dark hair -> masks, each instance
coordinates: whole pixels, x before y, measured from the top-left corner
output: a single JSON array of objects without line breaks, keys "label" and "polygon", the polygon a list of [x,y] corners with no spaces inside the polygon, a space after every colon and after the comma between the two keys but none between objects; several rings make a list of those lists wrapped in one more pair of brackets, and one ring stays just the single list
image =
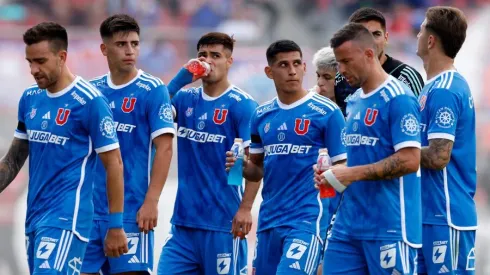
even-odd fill
[{"label": "dark hair", "polygon": [[140,32],[140,28],[136,20],[132,17],[126,14],[116,14],[109,17],[102,22],[99,30],[100,34],[103,39],[108,38],[112,38],[114,34],[121,32],[125,33],[136,32],[139,36]]},{"label": "dark hair", "polygon": [[384,31],[386,31],[386,20],[383,14],[378,10],[372,8],[366,7],[357,10],[350,16],[348,21],[351,23],[361,23],[369,21],[374,21],[379,22]]},{"label": "dark hair", "polygon": [[302,59],[302,51],[298,44],[291,40],[279,40],[275,42],[274,42],[267,48],[266,55],[267,61],[270,66],[274,62],[277,55],[277,54],[281,53],[290,52],[299,52]]},{"label": "dark hair", "polygon": [[374,38],[367,28],[365,28],[362,24],[358,23],[349,23],[339,30],[334,34],[330,41],[330,45],[333,50],[340,46],[346,42],[351,41],[357,41],[362,43],[370,47],[375,48],[375,43]]},{"label": "dark hair", "polygon": [[26,45],[30,45],[38,43],[44,41],[48,41],[53,51],[57,52],[61,50],[67,50],[68,46],[68,37],[66,29],[58,23],[50,22],[43,22],[27,30],[23,35],[23,40]]},{"label": "dark hair", "polygon": [[211,32],[202,36],[199,40],[197,44],[197,50],[198,52],[200,48],[205,45],[223,45],[224,48],[229,50],[233,52],[235,40],[234,38],[224,33],[218,32]]},{"label": "dark hair", "polygon": [[428,9],[426,13],[426,23],[425,28],[440,39],[440,43],[445,54],[449,57],[454,59],[465,41],[467,28],[467,21],[463,12],[456,8],[444,6],[436,6]]}]

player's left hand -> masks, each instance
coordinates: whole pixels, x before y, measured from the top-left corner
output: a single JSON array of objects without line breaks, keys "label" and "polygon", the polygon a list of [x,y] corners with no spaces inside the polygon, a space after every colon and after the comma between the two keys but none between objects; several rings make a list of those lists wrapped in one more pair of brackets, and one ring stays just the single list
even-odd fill
[{"label": "player's left hand", "polygon": [[233,220],[232,225],[232,230],[231,232],[235,238],[239,237],[240,239],[244,239],[246,235],[250,232],[252,225],[252,217],[251,210],[240,207],[237,212]]},{"label": "player's left hand", "polygon": [[145,200],[143,204],[139,210],[137,214],[136,223],[137,221],[140,232],[144,232],[146,234],[151,230],[152,230],[157,226],[158,216],[158,202],[156,201],[151,201]]},{"label": "player's left hand", "polygon": [[[333,174],[337,179],[341,183],[345,186],[347,187],[353,182],[352,177],[352,173],[351,169],[344,164],[340,164],[333,166],[328,170],[331,170]],[[316,165],[313,166],[314,172],[314,177],[315,187],[318,188],[318,185],[323,184],[327,186],[327,187],[331,187],[331,186],[322,174],[316,167]]]}]

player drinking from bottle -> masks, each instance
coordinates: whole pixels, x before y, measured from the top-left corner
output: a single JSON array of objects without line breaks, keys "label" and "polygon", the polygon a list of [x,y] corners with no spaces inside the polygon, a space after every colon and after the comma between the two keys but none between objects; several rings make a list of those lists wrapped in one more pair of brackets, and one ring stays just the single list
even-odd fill
[{"label": "player drinking from bottle", "polygon": [[376,46],[373,36],[362,24],[350,23],[334,34],[330,42],[339,65],[339,71],[346,79],[350,85],[362,87],[347,101],[347,118],[346,127],[342,134],[344,143],[347,148],[347,165],[337,165],[322,173],[315,173],[315,184],[326,184],[343,193],[343,201],[339,207],[325,253],[323,274],[414,274],[417,249],[421,247],[421,223],[420,178],[418,174],[420,159],[420,136],[418,103],[410,90],[399,81],[384,71],[376,54]]},{"label": "player drinking from bottle", "polygon": [[[198,58],[209,65],[209,70],[206,75],[193,70],[204,64],[189,62],[169,84],[169,91],[172,96],[172,103],[176,113],[178,144],[178,190],[172,220],[172,227],[161,254],[158,270],[159,274],[232,274],[247,273],[247,246],[244,237],[250,231],[252,223],[251,208],[259,187],[259,183],[247,181],[243,191],[243,186],[228,185],[227,174],[223,165],[225,161],[225,152],[231,149],[235,138],[242,138],[247,153],[250,142],[250,118],[257,105],[251,96],[229,82],[228,72],[233,63],[232,54],[235,40],[224,33],[208,33],[200,38],[197,44]],[[184,86],[198,79],[202,78],[202,87],[179,90]],[[188,68],[199,75],[193,77]]]},{"label": "player drinking from bottle", "polygon": [[123,167],[111,112],[106,99],[96,88],[82,78],[71,73],[66,64],[67,57],[68,39],[66,30],[57,23],[45,22],[28,29],[24,34],[23,39],[26,45],[26,58],[36,83],[25,90],[19,102],[18,123],[12,144],[7,154],[0,162],[0,191],[4,190],[12,181],[29,155],[29,178],[26,223],[26,245],[30,274],[72,274],[81,266],[92,226],[94,211],[92,200],[94,175],[97,153],[104,166],[106,173],[107,196],[110,202],[107,211],[109,218],[109,229],[106,233],[104,252],[108,257],[119,257],[128,251],[126,236],[122,226],[122,217],[124,202]]},{"label": "player drinking from bottle", "polygon": [[[345,148],[341,141],[341,132],[345,124],[341,111],[332,101],[317,94],[309,92],[303,88],[302,83],[306,68],[300,47],[294,42],[289,40],[281,40],[270,44],[266,54],[268,65],[265,69],[266,75],[274,81],[277,91],[277,97],[260,106],[254,113],[251,122],[252,141],[249,160],[244,163],[243,176],[250,181],[259,181],[263,178],[264,182],[262,194],[263,200],[260,208],[256,252],[253,265],[255,274],[315,274],[323,247],[323,238],[329,222],[318,191],[312,185],[311,168],[316,162],[320,148],[327,148],[334,164],[346,161]],[[228,157],[226,166],[231,167],[234,163],[233,157]]]}]

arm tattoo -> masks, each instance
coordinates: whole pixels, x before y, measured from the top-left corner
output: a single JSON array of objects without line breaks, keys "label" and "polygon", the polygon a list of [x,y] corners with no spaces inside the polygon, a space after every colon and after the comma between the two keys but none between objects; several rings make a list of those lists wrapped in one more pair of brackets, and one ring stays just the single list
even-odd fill
[{"label": "arm tattoo", "polygon": [[447,164],[450,160],[453,145],[453,141],[445,139],[433,139],[429,141],[429,146],[422,148],[421,157],[421,166],[425,168],[439,170],[443,169]]},{"label": "arm tattoo", "polygon": [[387,180],[400,177],[407,174],[411,172],[407,164],[410,161],[407,159],[402,159],[399,155],[395,153],[395,154],[389,157],[371,165],[368,165],[364,173],[365,180]]},{"label": "arm tattoo", "polygon": [[14,138],[12,143],[7,154],[0,160],[0,193],[12,182],[17,175],[20,170],[25,162],[28,156],[29,152],[29,145],[27,140],[25,140]]}]

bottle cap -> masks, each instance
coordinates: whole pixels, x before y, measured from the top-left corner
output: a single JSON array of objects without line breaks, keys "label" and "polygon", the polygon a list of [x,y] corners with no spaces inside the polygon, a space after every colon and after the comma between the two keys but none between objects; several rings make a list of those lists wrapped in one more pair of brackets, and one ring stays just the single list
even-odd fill
[{"label": "bottle cap", "polygon": [[241,138],[235,138],[234,141],[234,143],[239,143],[237,142],[242,143],[243,141],[243,139]]}]

